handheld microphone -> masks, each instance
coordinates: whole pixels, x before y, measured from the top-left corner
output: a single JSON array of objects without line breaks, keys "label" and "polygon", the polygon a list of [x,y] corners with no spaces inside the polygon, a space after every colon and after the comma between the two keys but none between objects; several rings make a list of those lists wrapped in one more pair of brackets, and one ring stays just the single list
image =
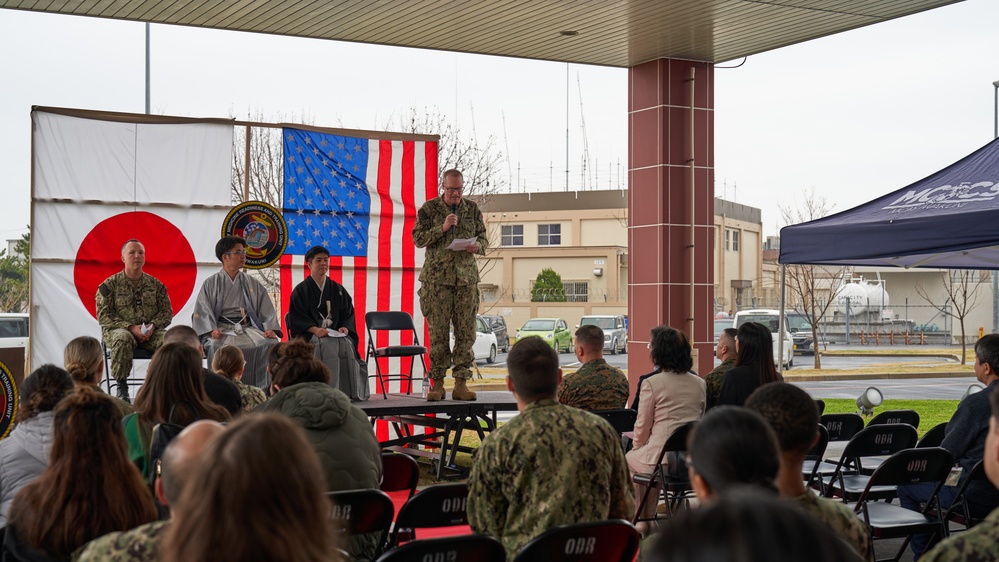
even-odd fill
[{"label": "handheld microphone", "polygon": [[[457,211],[457,205],[451,205],[451,213],[456,215]],[[456,225],[452,225],[450,229],[450,233],[454,235],[455,231]]]}]

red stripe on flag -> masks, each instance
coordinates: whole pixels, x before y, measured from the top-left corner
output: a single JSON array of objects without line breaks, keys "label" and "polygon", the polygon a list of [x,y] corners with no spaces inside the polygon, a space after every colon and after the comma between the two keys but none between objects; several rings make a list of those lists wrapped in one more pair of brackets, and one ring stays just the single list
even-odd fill
[{"label": "red stripe on flag", "polygon": [[285,316],[290,309],[290,297],[294,287],[292,280],[292,261],[293,257],[290,255],[282,255],[280,258],[280,265],[279,269],[280,279],[280,290],[281,308],[282,314],[280,320],[281,329],[286,339],[288,338],[288,328],[285,320]]},{"label": "red stripe on flag", "polygon": [[[402,169],[402,191],[401,196],[403,207],[401,215],[401,260],[402,270],[400,291],[401,295],[401,309],[414,317],[413,306],[416,280],[414,272],[415,262],[415,246],[412,240],[412,230],[416,220],[415,197],[415,165],[414,161],[415,149],[414,142],[403,142]],[[401,338],[400,345],[413,345],[413,340],[412,334],[404,333]],[[410,381],[403,386],[402,391],[410,391]]]},{"label": "red stripe on flag", "polygon": [[[391,141],[384,140],[379,142],[379,158],[376,182],[380,205],[379,238],[375,258],[377,270],[377,311],[391,311],[390,297],[393,291],[391,280],[394,211],[391,195],[391,177],[392,145]],[[377,345],[381,347],[389,345],[389,334],[384,332],[376,335],[377,339]],[[388,363],[386,358],[386,369]]]},{"label": "red stripe on flag", "polygon": [[[438,144],[435,142],[426,142],[424,146],[426,166],[424,180],[425,198],[427,201],[436,198],[439,190],[438,181],[439,174],[438,165]],[[424,346],[429,347],[429,324],[425,321],[422,340]],[[432,367],[429,357],[429,352],[427,355],[427,363],[428,367]]]}]

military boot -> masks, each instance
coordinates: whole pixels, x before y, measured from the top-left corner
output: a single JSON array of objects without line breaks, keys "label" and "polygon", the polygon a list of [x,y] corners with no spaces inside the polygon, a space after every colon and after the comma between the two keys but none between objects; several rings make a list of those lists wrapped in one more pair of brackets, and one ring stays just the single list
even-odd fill
[{"label": "military boot", "polygon": [[443,379],[432,379],[432,387],[427,394],[427,401],[439,401],[444,399],[446,394]]},{"label": "military boot", "polygon": [[126,402],[131,403],[128,386],[125,381],[121,381],[116,384],[117,392],[117,397],[122,400]]},{"label": "military boot", "polygon": [[476,393],[468,388],[465,379],[456,379],[454,388],[452,392],[452,399],[463,401],[476,401]]}]

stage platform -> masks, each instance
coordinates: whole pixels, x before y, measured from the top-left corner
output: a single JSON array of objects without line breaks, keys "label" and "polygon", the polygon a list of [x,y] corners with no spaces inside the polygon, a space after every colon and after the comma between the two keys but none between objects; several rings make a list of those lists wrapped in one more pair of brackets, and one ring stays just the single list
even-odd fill
[{"label": "stage platform", "polygon": [[[389,394],[387,399],[375,394],[366,402],[354,403],[374,421],[379,420],[388,422],[397,437],[380,442],[383,449],[396,451],[416,457],[429,459],[434,466],[438,480],[443,479],[446,470],[461,474],[465,471],[455,465],[455,458],[458,451],[471,452],[471,448],[460,446],[460,440],[465,429],[477,431],[480,439],[485,438],[485,433],[496,428],[497,411],[517,411],[517,405],[511,391],[479,391],[476,401],[459,401],[450,399],[434,402],[428,402],[418,394]],[[413,431],[413,425],[426,429]]]}]

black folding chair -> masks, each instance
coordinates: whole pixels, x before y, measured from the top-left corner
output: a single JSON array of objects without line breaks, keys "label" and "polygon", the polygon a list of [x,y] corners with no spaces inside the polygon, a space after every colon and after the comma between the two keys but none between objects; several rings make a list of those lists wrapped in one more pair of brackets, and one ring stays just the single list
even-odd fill
[{"label": "black folding chair", "polygon": [[815,399],[816,406],[818,410],[819,416],[823,415],[825,407],[825,404],[824,400],[820,399]]},{"label": "black folding chair", "polygon": [[412,541],[384,553],[376,562],[464,561],[489,562],[504,562],[506,558],[504,546],[495,538],[485,535],[474,534],[462,536],[431,539],[425,539]]},{"label": "black folding chair", "polygon": [[379,489],[386,492],[408,491],[407,500],[413,496],[416,490],[419,480],[420,471],[418,463],[411,457],[405,454],[390,452],[383,452],[381,456],[383,474]]},{"label": "black folding chair", "polygon": [[671,469],[662,463],[669,452],[675,453],[673,460],[677,463],[683,458],[687,448],[687,437],[696,422],[690,422],[677,429],[666,441],[659,454],[653,473],[649,474],[633,474],[633,482],[645,486],[645,492],[638,503],[632,523],[649,520],[641,517],[644,508],[648,501],[653,489],[655,489],[655,500],[658,504],[660,489],[662,489],[668,515],[672,516],[675,510],[685,503],[688,496],[692,489],[686,469],[675,466]]},{"label": "black folding chair", "polygon": [[514,562],[630,562],[634,560],[639,548],[640,538],[639,533],[631,523],[623,520],[607,520],[602,521],[560,526],[543,533],[529,542],[514,559]]},{"label": "black folding chair", "polygon": [[946,433],[947,422],[942,422],[927,431],[919,440],[916,446],[917,448],[934,447],[940,446]]},{"label": "black folding chair", "polygon": [[400,544],[400,533],[413,538],[417,538],[413,530],[419,528],[432,528],[467,525],[466,503],[469,489],[465,483],[451,483],[428,486],[414,495],[400,508],[388,545],[389,549]]},{"label": "black folding chair", "polygon": [[920,418],[919,414],[915,410],[907,409],[901,410],[892,410],[884,411],[876,415],[869,421],[867,425],[890,424],[895,424],[902,423],[909,424],[918,430]]},{"label": "black folding chair", "polygon": [[[945,537],[946,525],[940,514],[938,493],[949,473],[952,463],[952,456],[947,450],[937,447],[905,449],[892,455],[872,474],[853,508],[871,530],[870,551],[874,553],[873,540],[906,537],[893,560],[899,561],[912,535],[918,533],[937,533]],[[881,495],[876,490],[917,483],[928,483],[936,485],[922,512],[912,511],[888,502],[877,501]]]},{"label": "black folding chair", "polygon": [[[400,311],[390,311],[388,312],[369,312],[365,314],[365,320],[368,338],[367,360],[375,359],[376,373],[368,378],[377,377],[384,399],[387,399],[387,393],[388,381],[393,380],[408,381],[407,394],[411,394],[414,366],[418,356],[426,377],[428,372],[425,359],[427,348],[420,344],[418,335],[412,318],[408,313]],[[411,333],[413,345],[393,345],[381,347],[376,346],[376,332],[388,332]],[[409,373],[383,373],[379,358],[410,357]]]},{"label": "black folding chair", "polygon": [[822,459],[828,446],[829,438],[828,430],[820,423],[817,427],[819,437],[816,443],[807,454],[802,469],[803,478],[806,486],[811,486],[818,476],[818,470],[822,463]]},{"label": "black folding chair", "polygon": [[[827,479],[822,479],[826,497],[840,496],[845,501],[856,501],[867,486],[871,476],[861,473],[861,458],[892,455],[900,451],[913,448],[917,440],[916,430],[909,424],[880,424],[866,427],[855,435],[846,445],[833,475]],[[868,491],[870,497],[880,499],[890,499],[896,496],[895,486],[881,486]]]},{"label": "black folding chair", "polygon": [[627,408],[616,409],[593,411],[591,413],[599,416],[608,421],[611,425],[619,434],[633,430],[635,422],[637,418],[637,411]]},{"label": "black folding chair", "polygon": [[[848,441],[858,432],[864,428],[864,421],[862,417],[854,413],[845,413],[841,414],[828,414],[820,415],[820,425],[826,428],[829,437],[827,443],[834,442]],[[815,475],[811,485],[823,493],[822,478],[834,474],[836,467],[836,461],[825,459],[819,462],[818,466],[810,466],[811,470]]]},{"label": "black folding chair", "polygon": [[967,500],[967,489],[969,484],[977,481],[979,482],[988,480],[984,466],[984,461],[979,461],[974,466],[970,472],[965,478],[958,488],[956,495],[951,505],[944,513],[944,519],[947,521],[952,521],[964,526],[966,529],[970,529],[985,519],[985,516],[977,517],[971,513]]},{"label": "black folding chair", "polygon": [[378,533],[377,549],[372,556],[377,556],[382,550],[392,524],[394,513],[394,505],[388,495],[381,490],[369,489],[351,490],[326,493],[331,502],[331,517],[337,530],[349,536],[354,536],[371,533]]}]

